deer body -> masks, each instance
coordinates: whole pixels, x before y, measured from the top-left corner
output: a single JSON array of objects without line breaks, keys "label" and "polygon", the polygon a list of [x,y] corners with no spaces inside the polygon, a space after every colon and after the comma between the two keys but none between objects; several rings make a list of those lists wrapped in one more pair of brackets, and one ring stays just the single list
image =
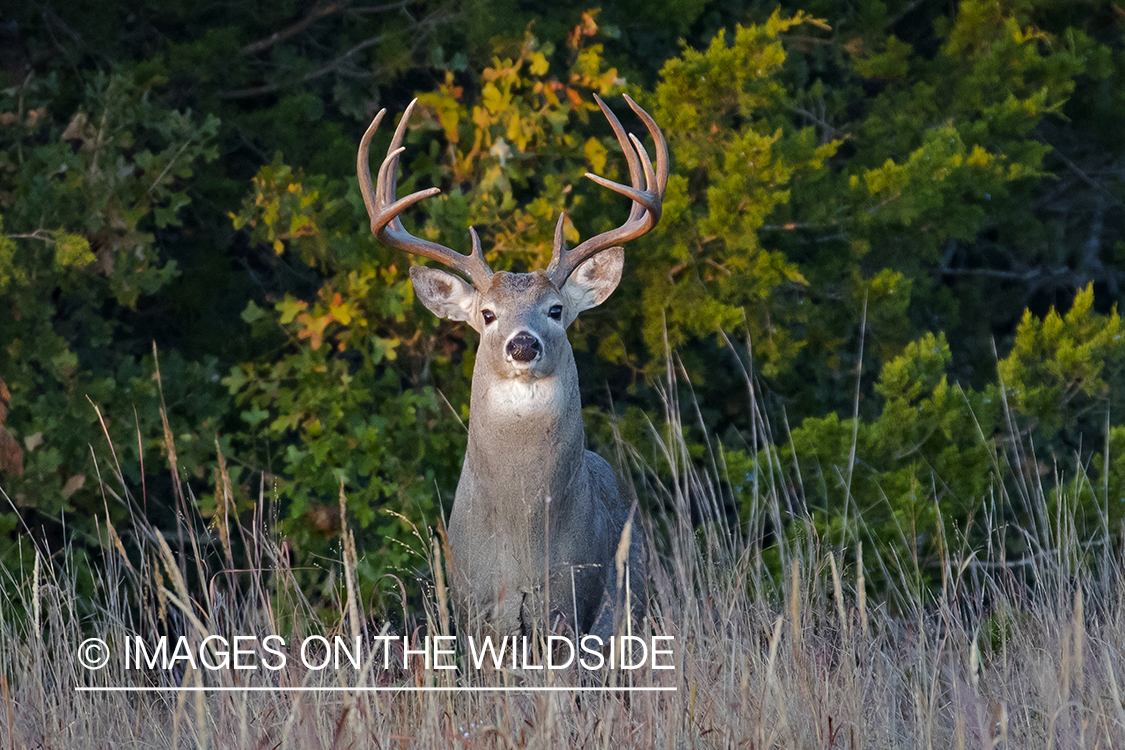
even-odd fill
[{"label": "deer body", "polygon": [[[627,155],[633,188],[586,175],[634,200],[628,220],[619,228],[595,237],[568,251],[562,247],[562,217],[556,231],[554,258],[549,269],[529,273],[491,272],[472,229],[473,254],[466,256],[406,233],[397,215],[406,207],[437,191],[432,188],[395,200],[394,173],[408,111],[404,114],[373,188],[366,163],[369,140],[383,113],[377,116],[360,146],[359,179],[375,234],[387,244],[438,260],[470,277],[472,285],[455,274],[419,265],[409,269],[415,292],[426,307],[439,316],[468,323],[481,334],[473,375],[468,446],[449,524],[451,582],[459,615],[472,632],[485,629],[504,635],[563,627],[576,632],[610,636],[622,611],[621,573],[615,559],[631,512],[609,463],[585,447],[577,369],[565,330],[582,311],[601,304],[619,284],[624,262],[624,250],[614,245],[645,233],[657,222],[667,174],[667,153],[655,123],[629,99],[630,106],[643,118],[658,145],[656,170],[635,137],[630,145],[618,121],[598,99]],[[626,536],[628,578],[636,612],[643,608],[645,572],[640,527]]]},{"label": "deer body", "polygon": [[[522,304],[498,316],[496,336],[504,339],[506,329],[529,330],[543,341],[543,350],[559,352],[556,361],[544,358],[543,371],[488,354],[498,350],[484,341],[474,367],[468,445],[449,526],[454,588],[460,611],[470,619],[503,634],[529,631],[533,622],[562,620],[581,632],[607,632],[617,595],[614,557],[629,508],[622,498],[614,472],[603,458],[585,449],[577,370],[561,319],[554,323],[546,314],[550,302],[565,302],[542,273],[530,280],[548,300],[521,310]],[[639,532],[630,564],[635,582],[644,578]],[[497,274],[496,286],[525,280],[513,274]],[[639,584],[633,583],[634,596],[639,596]],[[507,329],[498,326],[506,320],[512,323]]]},{"label": "deer body", "polygon": [[[624,516],[614,474],[602,457],[585,450],[576,383],[553,379],[546,383],[494,388],[475,387],[471,407],[469,442],[449,526],[449,538],[454,564],[454,586],[461,609],[473,619],[483,619],[500,633],[519,633],[544,616],[542,592],[551,589],[550,619],[561,616],[585,632],[591,628],[605,590],[606,571],[612,570],[613,557]],[[574,598],[569,576],[574,571]],[[550,571],[549,585],[543,571]]]}]

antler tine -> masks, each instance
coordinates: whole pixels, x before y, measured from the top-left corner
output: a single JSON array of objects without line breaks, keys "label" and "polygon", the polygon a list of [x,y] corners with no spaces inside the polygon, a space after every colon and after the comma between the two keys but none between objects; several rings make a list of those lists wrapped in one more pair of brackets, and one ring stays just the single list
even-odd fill
[{"label": "antler tine", "polygon": [[561,216],[555,235],[554,253],[548,272],[553,282],[560,287],[580,264],[597,253],[641,236],[650,230],[658,223],[668,176],[668,155],[666,143],[655,121],[628,96],[624,97],[629,106],[643,121],[654,141],[656,160],[655,168],[640,140],[631,134],[627,135],[617,119],[600,98],[594,96],[614,131],[628,162],[631,185],[623,185],[590,173],[584,175],[601,186],[630,198],[632,202],[628,218],[617,228],[588,239],[569,251],[565,250]]},{"label": "antler tine", "polygon": [[[640,164],[634,149],[630,144],[630,139],[627,135],[619,120],[600,97],[594,94],[595,100],[610,124],[626,158],[630,175],[630,183],[637,186],[640,182],[642,173]],[[642,207],[635,202],[630,205],[630,220],[638,217]]]},{"label": "antler tine", "polygon": [[650,186],[656,184],[656,179],[655,174],[651,160],[639,139],[634,134],[629,134],[630,140],[637,151],[640,155],[646,182],[646,186]]},{"label": "antler tine", "polygon": [[384,107],[376,115],[362,137],[357,157],[357,172],[362,198],[370,218],[375,215],[377,202],[372,183],[369,165],[369,149],[371,140],[387,111]]},{"label": "antler tine", "polygon": [[554,234],[554,240],[552,258],[547,269],[548,276],[553,276],[565,252],[564,248],[565,238],[565,234],[564,236],[566,215],[565,210],[559,215]]},{"label": "antler tine", "polygon": [[470,227],[474,251],[468,255],[463,255],[445,246],[416,237],[405,230],[400,219],[401,211],[428,197],[441,192],[435,187],[415,192],[396,201],[398,156],[406,149],[402,145],[406,125],[418,99],[414,99],[405,110],[378,173],[377,182],[372,185],[369,161],[370,142],[386,111],[382,110],[377,114],[361,140],[357,161],[357,173],[364,202],[371,221],[371,232],[383,243],[400,250],[434,260],[466,275],[478,289],[486,289],[493,274],[484,257],[475,231]]},{"label": "antler tine", "polygon": [[492,278],[493,273],[487,262],[483,252],[479,238],[474,227],[470,226],[469,230],[472,246],[472,252],[468,259],[469,269],[466,271],[477,287],[483,290],[488,286],[488,280]]},{"label": "antler tine", "polygon": [[[629,96],[625,93],[623,97],[634,112],[641,118],[654,141],[656,160],[656,183],[659,187],[659,192],[662,197],[667,182],[669,171],[669,161],[667,145],[661,132],[654,119]],[[642,147],[641,152],[647,161],[647,154]]]}]

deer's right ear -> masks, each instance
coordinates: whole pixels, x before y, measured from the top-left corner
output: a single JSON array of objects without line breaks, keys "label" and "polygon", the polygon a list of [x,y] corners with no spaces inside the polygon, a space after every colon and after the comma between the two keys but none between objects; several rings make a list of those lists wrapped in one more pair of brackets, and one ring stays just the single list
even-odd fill
[{"label": "deer's right ear", "polygon": [[473,314],[476,301],[479,294],[476,289],[457,276],[437,269],[421,266],[412,266],[409,271],[415,293],[425,306],[438,317],[459,321],[466,321],[473,325]]},{"label": "deer's right ear", "polygon": [[620,247],[613,247],[589,258],[577,267],[565,283],[561,292],[569,304],[568,326],[580,312],[597,306],[604,302],[617,287],[621,279],[624,262],[624,250]]}]

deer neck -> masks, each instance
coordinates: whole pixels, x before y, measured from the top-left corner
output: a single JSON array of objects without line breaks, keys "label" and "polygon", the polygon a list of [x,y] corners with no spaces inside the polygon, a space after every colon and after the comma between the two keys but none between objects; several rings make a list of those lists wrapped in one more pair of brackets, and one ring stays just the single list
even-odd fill
[{"label": "deer neck", "polygon": [[582,466],[585,447],[577,373],[573,358],[569,355],[556,369],[552,376],[535,379],[482,377],[483,373],[474,372],[470,408],[469,435],[465,466],[473,475],[474,484],[489,503],[498,503],[498,507],[516,507],[506,503],[520,501],[542,501],[549,495],[555,508],[569,502],[569,493],[575,474]]}]

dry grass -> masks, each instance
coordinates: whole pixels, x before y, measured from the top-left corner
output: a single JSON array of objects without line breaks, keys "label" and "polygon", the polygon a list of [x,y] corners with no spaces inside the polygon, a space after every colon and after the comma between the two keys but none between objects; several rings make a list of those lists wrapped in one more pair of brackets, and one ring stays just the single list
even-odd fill
[{"label": "dry grass", "polygon": [[[806,519],[788,516],[785,484],[763,480],[748,527],[728,527],[719,449],[707,471],[695,469],[681,440],[663,441],[663,482],[623,444],[619,458],[639,469],[649,506],[669,509],[644,530],[654,541],[650,618],[631,627],[676,637],[676,670],[634,674],[634,684],[676,687],[666,693],[290,692],[292,686],[576,685],[575,674],[493,672],[456,677],[419,668],[386,672],[369,662],[364,670],[203,675],[197,670],[126,672],[117,658],[96,674],[80,668],[73,656],[81,640],[95,634],[117,647],[130,635],[184,634],[196,645],[208,634],[374,634],[385,625],[365,616],[353,597],[356,550],[345,540],[338,568],[340,599],[328,614],[309,603],[297,586],[280,541],[270,536],[265,492],[252,522],[242,525],[231,517],[210,532],[191,513],[192,497],[184,497],[184,536],[159,534],[139,513],[124,541],[118,529],[102,526],[108,564],[95,572],[97,613],[77,613],[74,560],[35,558],[33,577],[9,582],[14,598],[0,604],[0,748],[212,747],[219,748],[475,747],[504,748],[1125,748],[1123,568],[1107,539],[1079,540],[1063,512],[1046,519],[1043,488],[1018,481],[1013,499],[998,482],[997,497],[981,520],[990,542],[973,551],[944,545],[941,587],[922,590],[912,561],[881,559],[855,542],[820,541]],[[399,626],[409,634],[446,632],[450,626],[441,575],[431,576],[425,611],[406,614]],[[1039,508],[1040,523],[1026,535],[1035,553],[1027,560],[1004,560],[1005,507]],[[268,692],[83,693],[74,687],[94,685],[201,686],[278,685]],[[760,542],[769,523],[794,529],[763,554]],[[119,478],[105,484],[109,500],[134,505]],[[863,573],[877,570],[890,584],[876,595],[866,589]],[[418,567],[433,571],[439,545],[420,537],[429,559]],[[760,418],[757,445],[770,444],[769,426]],[[862,519],[853,519],[854,539],[862,539]],[[682,434],[673,418],[663,435]]]}]

